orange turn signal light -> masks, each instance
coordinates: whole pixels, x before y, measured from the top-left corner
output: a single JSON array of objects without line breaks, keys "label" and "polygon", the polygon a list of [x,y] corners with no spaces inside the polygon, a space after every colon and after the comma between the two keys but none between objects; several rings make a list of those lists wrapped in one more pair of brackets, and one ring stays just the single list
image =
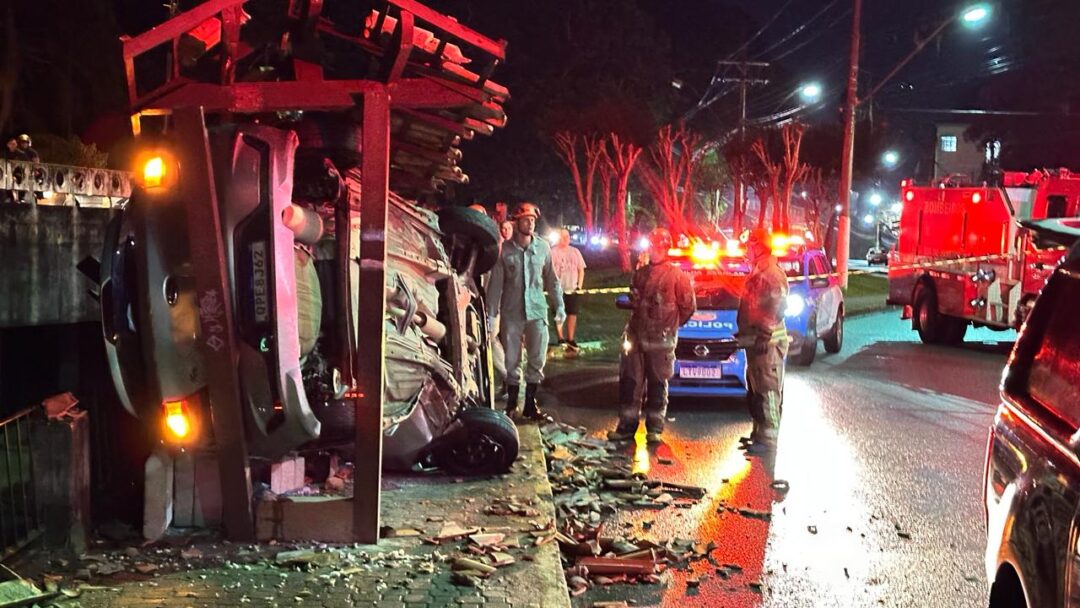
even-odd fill
[{"label": "orange turn signal light", "polygon": [[188,440],[194,434],[194,422],[186,403],[183,401],[166,401],[163,403],[164,417],[164,425],[166,433],[169,439],[176,442],[183,442]]}]

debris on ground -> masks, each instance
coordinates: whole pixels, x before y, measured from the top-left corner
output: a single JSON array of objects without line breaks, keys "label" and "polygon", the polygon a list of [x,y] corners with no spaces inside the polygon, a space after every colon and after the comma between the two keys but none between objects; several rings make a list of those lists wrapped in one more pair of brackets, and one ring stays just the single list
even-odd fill
[{"label": "debris on ground", "polygon": [[[581,595],[593,587],[620,584],[660,584],[660,574],[671,568],[690,572],[694,565],[711,559],[715,544],[673,538],[663,543],[628,537],[605,530],[605,524],[622,510],[662,510],[670,508],[684,508],[698,504],[709,494],[707,488],[674,483],[635,471],[630,456],[612,451],[616,444],[589,436],[584,429],[551,422],[541,428],[548,454],[548,472],[554,495],[557,523],[553,536],[562,551],[567,583],[572,598]],[[641,523],[644,530],[650,530],[656,520],[646,519]],[[697,574],[693,579],[699,584],[706,578]]]}]

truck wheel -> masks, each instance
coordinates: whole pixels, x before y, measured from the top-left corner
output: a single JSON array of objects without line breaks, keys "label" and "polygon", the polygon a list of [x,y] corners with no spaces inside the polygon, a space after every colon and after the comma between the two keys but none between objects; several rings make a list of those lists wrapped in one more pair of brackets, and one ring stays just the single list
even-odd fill
[{"label": "truck wheel", "polygon": [[444,241],[453,264],[458,272],[465,272],[464,264],[467,260],[470,248],[476,247],[476,261],[473,270],[479,274],[485,273],[493,267],[497,259],[500,241],[498,227],[492,219],[482,212],[464,207],[446,207],[438,211],[440,229],[446,237]]},{"label": "truck wheel", "polygon": [[803,366],[810,366],[816,357],[818,337],[816,327],[816,310],[811,313],[807,322],[807,327],[806,334],[803,338],[801,348],[798,354],[793,361],[796,365]]},{"label": "truck wheel", "polygon": [[842,349],[844,332],[844,310],[842,306],[837,313],[837,318],[829,334],[823,339],[824,347],[827,353],[833,354],[838,353]]},{"label": "truck wheel", "polygon": [[943,315],[943,320],[946,325],[945,339],[944,343],[950,345],[957,345],[962,344],[965,336],[968,325],[966,320],[950,316]]},{"label": "truck wheel", "polygon": [[914,310],[913,321],[916,325],[920,338],[924,344],[941,344],[946,342],[948,330],[946,318],[938,312],[936,294],[932,288],[918,287],[914,301]]},{"label": "truck wheel", "polygon": [[503,412],[485,408],[466,408],[459,413],[458,420],[464,425],[464,430],[453,443],[442,448],[436,456],[436,464],[447,473],[459,475],[493,475],[507,472],[517,458],[519,449],[519,436],[513,421]]}]

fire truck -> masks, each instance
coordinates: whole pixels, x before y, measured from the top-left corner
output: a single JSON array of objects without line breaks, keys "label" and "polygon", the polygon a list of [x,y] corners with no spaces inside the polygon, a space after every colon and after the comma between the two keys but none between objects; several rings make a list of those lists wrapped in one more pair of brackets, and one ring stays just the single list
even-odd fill
[{"label": "fire truck", "polygon": [[1038,228],[1040,221],[1077,216],[1080,211],[1080,175],[1061,169],[1055,171],[1003,172],[999,185],[957,185],[946,179],[936,184],[920,186],[906,180],[901,183],[902,208],[897,245],[889,257],[889,304],[903,306],[903,319],[910,319],[924,344],[955,344],[961,342],[969,325],[1000,330],[1020,327],[1040,290],[1066,251],[1058,245],[1044,240]]}]

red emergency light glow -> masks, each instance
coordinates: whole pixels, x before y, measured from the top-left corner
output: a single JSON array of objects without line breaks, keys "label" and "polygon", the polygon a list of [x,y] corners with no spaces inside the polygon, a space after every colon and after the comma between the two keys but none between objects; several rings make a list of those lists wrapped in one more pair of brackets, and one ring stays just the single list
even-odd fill
[{"label": "red emergency light glow", "polygon": [[915,197],[915,193],[910,190],[905,193],[905,200],[911,202],[909,201],[913,201]]}]

